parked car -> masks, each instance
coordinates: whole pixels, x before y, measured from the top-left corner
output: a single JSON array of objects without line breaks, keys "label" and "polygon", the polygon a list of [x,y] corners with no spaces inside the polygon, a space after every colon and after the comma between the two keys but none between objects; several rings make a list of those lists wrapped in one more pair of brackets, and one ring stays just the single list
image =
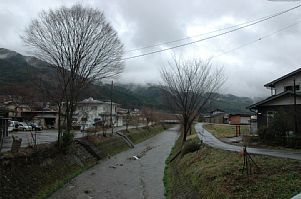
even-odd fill
[{"label": "parked car", "polygon": [[18,130],[24,131],[28,131],[32,130],[32,128],[29,124],[28,126],[25,122],[19,122],[18,125]]},{"label": "parked car", "polygon": [[9,127],[8,125],[8,132],[13,132],[14,131],[14,127],[10,125]]},{"label": "parked car", "polygon": [[35,131],[39,131],[43,130],[43,127],[34,123],[33,123],[29,125],[33,128],[31,129]]},{"label": "parked car", "polygon": [[10,121],[9,124],[10,129],[12,129],[12,131],[17,131],[18,130],[18,126],[19,122],[17,121]]},{"label": "parked car", "polygon": [[54,129],[56,127],[54,125],[48,124],[47,127],[47,129]]}]

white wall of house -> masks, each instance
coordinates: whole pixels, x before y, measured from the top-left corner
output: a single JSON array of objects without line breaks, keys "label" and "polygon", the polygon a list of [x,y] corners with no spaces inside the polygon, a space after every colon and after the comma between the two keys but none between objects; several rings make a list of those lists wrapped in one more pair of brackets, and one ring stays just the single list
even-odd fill
[{"label": "white wall of house", "polygon": [[[97,100],[92,99],[94,98],[89,98],[85,100],[82,100],[84,101],[78,103],[76,113],[77,123],[78,125],[85,124],[94,124],[96,120],[103,121],[105,121],[105,124],[108,125],[110,124],[111,104],[110,102],[105,102]],[[113,124],[116,126],[121,126],[123,125],[123,121],[122,117],[118,117],[117,114],[116,110],[117,108],[117,104],[113,102],[112,107],[112,116]]]},{"label": "white wall of house", "polygon": [[[288,86],[293,86],[294,84],[294,77],[292,76],[280,81],[275,84],[275,93],[276,95],[285,91],[285,87]],[[297,74],[295,76],[296,85],[299,85],[300,89],[301,89],[301,73]],[[300,90],[296,90],[300,92],[301,90]]]},{"label": "white wall of house", "polygon": [[240,123],[243,124],[250,124],[250,116],[241,116],[240,119]]}]

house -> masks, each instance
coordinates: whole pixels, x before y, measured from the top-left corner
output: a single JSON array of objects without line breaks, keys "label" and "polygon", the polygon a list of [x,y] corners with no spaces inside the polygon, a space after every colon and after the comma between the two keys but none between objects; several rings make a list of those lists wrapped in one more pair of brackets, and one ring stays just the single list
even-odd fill
[{"label": "house", "polygon": [[81,125],[88,125],[86,124],[92,125],[107,126],[111,126],[111,114],[112,116],[112,122],[114,126],[122,126],[123,124],[123,116],[117,114],[117,110],[118,104],[113,102],[106,102],[98,100],[96,100],[91,97],[89,98],[84,100],[77,103],[77,108],[74,115],[74,119],[76,124],[80,126]]},{"label": "house", "polygon": [[301,84],[301,68],[296,70],[264,85],[267,88],[271,90],[271,96],[259,102],[248,107],[252,111],[257,113],[257,120],[258,128],[265,127],[270,124],[274,117],[275,113],[279,112],[283,112],[287,113],[295,118],[295,122],[297,129],[295,130],[300,131],[301,125],[301,92],[300,88]]},{"label": "house", "polygon": [[234,125],[249,125],[250,123],[251,115],[249,114],[243,114],[239,113],[237,114],[229,114],[229,124]]},{"label": "house", "polygon": [[21,113],[22,119],[28,121],[32,121],[37,124],[43,127],[44,129],[49,128],[58,128],[58,111],[50,109],[43,109],[39,110],[34,110],[24,111]]},{"label": "house", "polygon": [[228,124],[229,114],[224,111],[219,109],[214,109],[216,110],[211,111],[209,114],[204,116],[204,118],[205,122],[209,123],[224,124]]},{"label": "house", "polygon": [[7,116],[13,119],[14,120],[21,121],[25,120],[24,119],[22,115],[23,112],[27,112],[31,111],[31,107],[29,105],[15,102],[13,101],[7,101],[3,103],[3,108],[4,106],[7,111]]},{"label": "house", "polygon": [[0,109],[0,146],[4,137],[8,136],[8,129],[9,123],[8,112],[5,108],[1,106]]},{"label": "house", "polygon": [[7,117],[20,122],[22,121],[29,122],[35,122],[35,123],[40,125],[44,128],[57,128],[58,126],[58,111],[54,108],[43,108],[42,104],[37,102],[33,104],[29,105],[25,104],[21,104],[13,101],[6,101],[8,102],[4,102],[2,106],[7,110]]}]

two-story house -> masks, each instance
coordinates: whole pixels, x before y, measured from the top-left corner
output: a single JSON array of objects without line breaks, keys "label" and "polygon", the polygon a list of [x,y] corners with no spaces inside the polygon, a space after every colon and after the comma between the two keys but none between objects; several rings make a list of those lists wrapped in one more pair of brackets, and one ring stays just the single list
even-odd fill
[{"label": "two-story house", "polygon": [[224,111],[219,109],[214,109],[216,110],[211,111],[208,115],[204,116],[205,122],[210,123],[222,124],[226,124],[228,123],[229,115],[229,114]]},{"label": "two-story house", "polygon": [[75,115],[75,119],[77,124],[80,125],[89,125],[110,126],[111,124],[111,114],[112,116],[112,121],[114,126],[122,126],[123,124],[123,117],[117,114],[117,110],[118,104],[116,103],[112,103],[112,114],[111,111],[111,103],[93,99],[92,97],[89,98],[84,100],[77,103],[77,109],[74,115]]},{"label": "two-story house", "polygon": [[271,96],[266,99],[259,102],[248,107],[252,111],[256,111],[257,115],[258,128],[264,127],[269,125],[273,118],[276,113],[282,111],[294,116],[293,118],[296,118],[296,123],[298,127],[297,132],[301,127],[301,88],[301,68],[300,68],[290,73],[270,82],[263,86],[271,90]]}]

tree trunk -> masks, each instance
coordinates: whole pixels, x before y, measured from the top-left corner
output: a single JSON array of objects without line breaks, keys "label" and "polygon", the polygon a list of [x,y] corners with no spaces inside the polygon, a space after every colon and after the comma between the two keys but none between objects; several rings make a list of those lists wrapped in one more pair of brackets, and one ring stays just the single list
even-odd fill
[{"label": "tree trunk", "polygon": [[58,106],[58,145],[60,145],[61,131],[61,103],[59,103]]}]

